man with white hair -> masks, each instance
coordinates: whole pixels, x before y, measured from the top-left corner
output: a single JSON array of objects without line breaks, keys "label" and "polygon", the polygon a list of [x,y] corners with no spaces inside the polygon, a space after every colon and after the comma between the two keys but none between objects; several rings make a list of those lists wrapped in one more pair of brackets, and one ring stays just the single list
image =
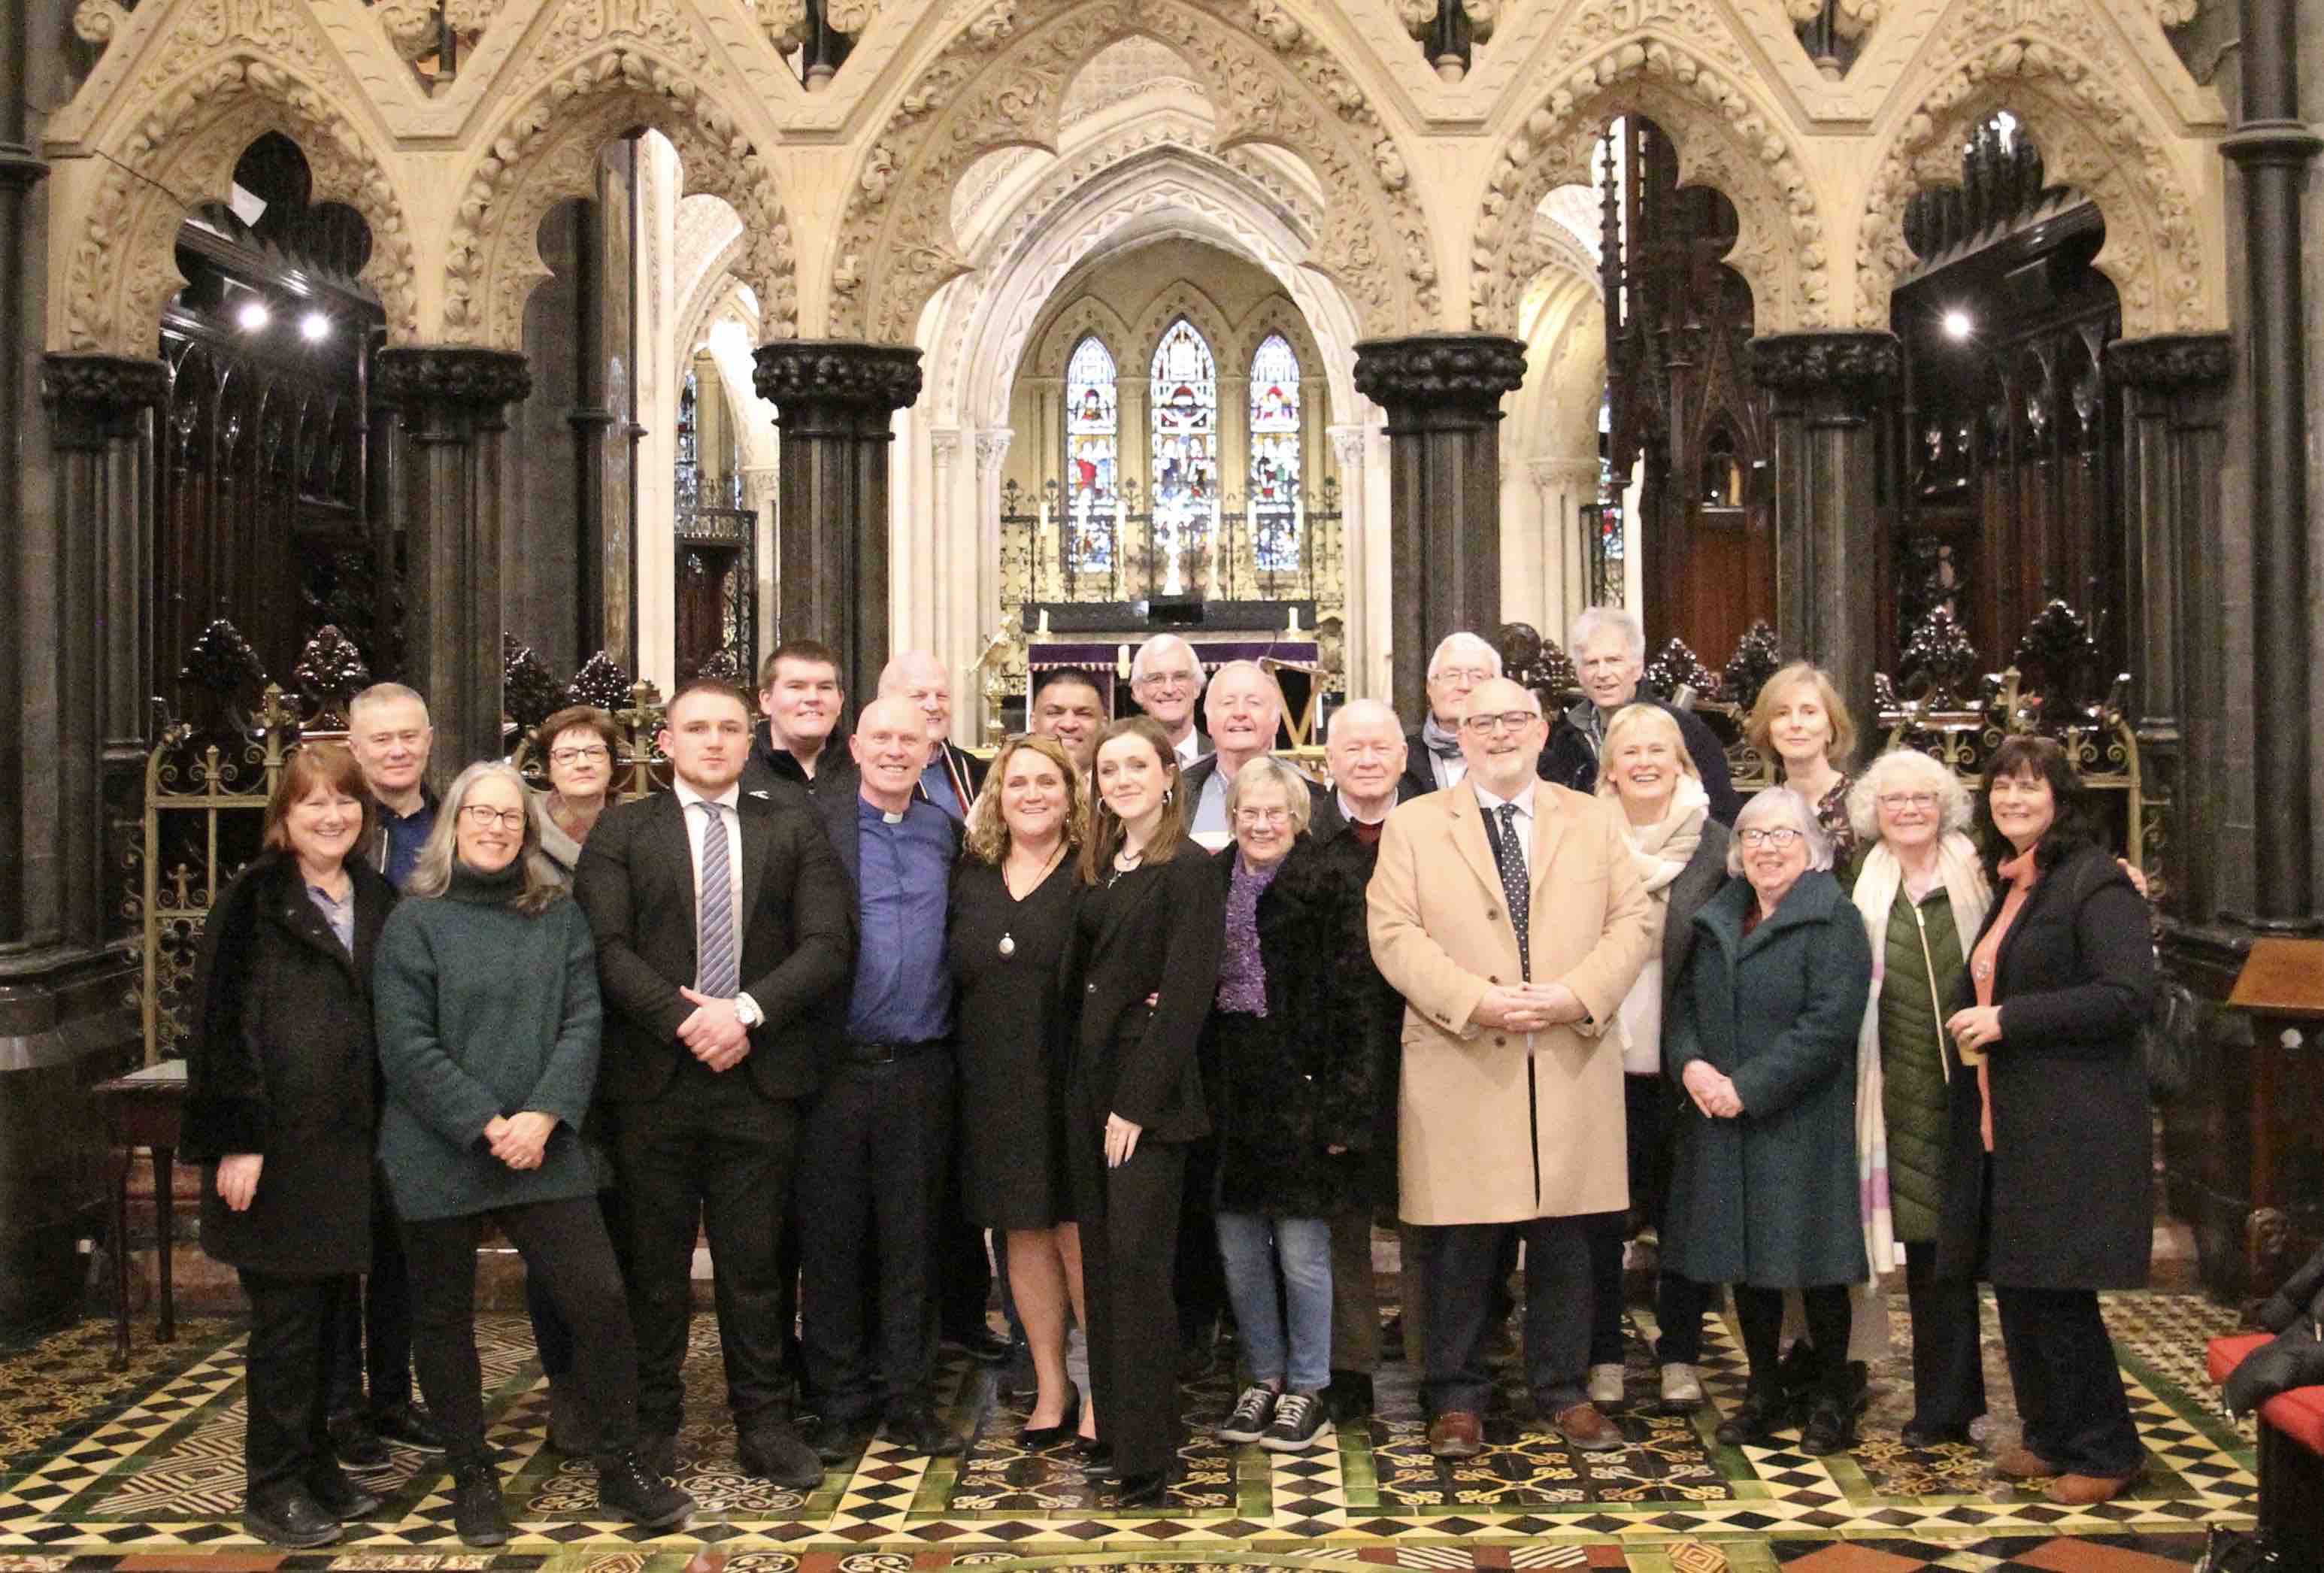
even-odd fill
[{"label": "man with white hair", "polygon": [[[1225,801],[1227,787],[1243,764],[1273,750],[1284,704],[1277,680],[1256,661],[1234,661],[1222,665],[1209,683],[1204,709],[1215,751],[1182,768],[1180,781],[1186,800],[1183,810],[1192,837],[1213,851],[1225,846],[1232,836]],[[1309,791],[1316,823],[1335,811],[1323,790],[1310,782]]]},{"label": "man with white hair", "polygon": [[1462,779],[1467,768],[1459,740],[1459,724],[1470,695],[1478,685],[1502,675],[1501,657],[1489,643],[1473,632],[1459,631],[1443,637],[1432,653],[1425,676],[1430,711],[1421,726],[1406,733],[1407,762],[1403,777],[1406,797],[1453,786]]},{"label": "man with white hair", "polygon": [[1131,663],[1132,696],[1142,710],[1162,726],[1171,743],[1182,770],[1211,752],[1211,741],[1197,726],[1194,712],[1206,683],[1201,660],[1190,643],[1179,635],[1162,633],[1142,643]]},{"label": "man with white hair", "polygon": [[877,697],[902,699],[925,717],[932,754],[921,782],[920,793],[956,821],[963,821],[983,780],[987,763],[949,740],[953,699],[950,672],[933,652],[910,650],[894,656],[881,671]]},{"label": "man with white hair", "polygon": [[1721,744],[1703,721],[1687,710],[1639,692],[1646,652],[1643,626],[1633,615],[1618,607],[1595,606],[1586,609],[1572,625],[1568,652],[1578,671],[1583,697],[1559,717],[1539,761],[1541,778],[1585,793],[1595,790],[1600,770],[1600,752],[1606,726],[1622,707],[1642,698],[1674,716],[1711,801],[1711,815],[1729,827],[1741,807]]}]

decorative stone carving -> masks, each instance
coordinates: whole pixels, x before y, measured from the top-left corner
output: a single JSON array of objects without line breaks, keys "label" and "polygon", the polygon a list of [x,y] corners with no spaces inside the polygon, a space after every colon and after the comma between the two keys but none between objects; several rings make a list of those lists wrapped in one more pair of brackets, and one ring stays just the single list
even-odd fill
[{"label": "decorative stone carving", "polygon": [[60,448],[95,448],[113,438],[132,436],[139,412],[165,404],[171,381],[169,365],[158,360],[100,355],[78,356],[52,355],[43,357],[41,371],[41,394],[50,407],[54,441]]},{"label": "decorative stone carving", "polygon": [[497,424],[507,404],[529,396],[532,379],[523,356],[470,346],[388,346],[374,356],[371,389],[382,403],[402,411],[407,426],[423,439],[448,432],[465,423]]},{"label": "decorative stone carving", "polygon": [[984,482],[998,473],[1005,463],[1006,456],[1013,436],[1013,429],[1002,428],[977,432],[975,436],[975,449],[977,476],[980,482]]},{"label": "decorative stone carving", "polygon": [[1822,394],[1865,400],[1875,398],[1901,375],[1901,346],[1894,335],[1884,332],[1826,332],[1771,335],[1755,338],[1749,343],[1750,370],[1755,383],[1778,394],[1803,397]]},{"label": "decorative stone carving", "polygon": [[1966,709],[1975,703],[1969,689],[1980,665],[1978,654],[1948,606],[1940,604],[1916,626],[1900,657],[1897,682],[1901,690],[1933,710]]},{"label": "decorative stone carving", "polygon": [[1526,369],[1524,344],[1517,340],[1485,335],[1425,334],[1360,344],[1354,375],[1357,391],[1389,410],[1423,404],[1497,412],[1500,398],[1522,386]]},{"label": "decorative stone carving", "polygon": [[307,643],[290,673],[291,687],[300,702],[304,728],[342,732],[348,729],[347,710],[355,696],[373,682],[372,674],[358,648],[334,625],[325,624]]},{"label": "decorative stone carving", "polygon": [[2169,393],[2225,384],[2231,373],[2233,362],[2231,342],[2227,334],[2162,335],[2142,339],[2116,339],[2105,347],[2105,370],[2116,384]]},{"label": "decorative stone carving", "polygon": [[209,621],[189,647],[178,680],[211,696],[222,706],[229,706],[245,687],[253,690],[263,689],[270,680],[255,652],[232,622],[220,618]]},{"label": "decorative stone carving", "polygon": [[850,341],[790,339],[760,345],[754,352],[753,386],[758,395],[774,404],[783,415],[802,405],[833,405],[886,413],[914,404],[921,390],[920,351],[910,346],[876,345]]}]

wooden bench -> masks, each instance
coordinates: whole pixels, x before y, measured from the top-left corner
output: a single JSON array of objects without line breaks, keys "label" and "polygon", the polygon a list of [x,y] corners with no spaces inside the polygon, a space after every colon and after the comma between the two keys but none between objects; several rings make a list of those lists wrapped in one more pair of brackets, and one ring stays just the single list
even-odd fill
[{"label": "wooden bench", "polygon": [[[2324,1386],[2292,1389],[2266,1401],[2258,1411],[2258,1522],[2292,1568],[2324,1568]],[[2221,1383],[2255,1350],[2272,1340],[2269,1334],[2258,1333],[2213,1338],[2208,1344],[2208,1370],[2213,1382]]]}]

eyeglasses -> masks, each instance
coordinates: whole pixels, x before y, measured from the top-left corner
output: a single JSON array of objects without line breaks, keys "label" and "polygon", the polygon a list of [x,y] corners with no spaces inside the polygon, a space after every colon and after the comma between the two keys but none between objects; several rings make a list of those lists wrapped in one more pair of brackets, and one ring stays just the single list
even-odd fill
[{"label": "eyeglasses", "polygon": [[600,762],[610,758],[610,751],[604,745],[555,748],[550,751],[549,756],[552,763],[562,765],[567,765],[587,762]]},{"label": "eyeglasses", "polygon": [[1497,674],[1490,669],[1480,666],[1465,668],[1448,665],[1438,669],[1430,678],[1432,681],[1465,682],[1473,688],[1489,680]]},{"label": "eyeglasses", "polygon": [[1927,810],[1934,810],[1940,799],[1934,792],[1920,791],[1916,792],[1892,792],[1880,795],[1877,800],[1880,806],[1893,811],[1908,808]]},{"label": "eyeglasses", "polygon": [[1262,824],[1278,826],[1287,823],[1290,818],[1290,809],[1278,806],[1267,808],[1243,808],[1237,810],[1236,817],[1238,823],[1249,827],[1255,827]]},{"label": "eyeglasses", "polygon": [[1796,828],[1780,827],[1770,828],[1752,828],[1740,832],[1738,838],[1748,847],[1767,847],[1781,849],[1788,848],[1801,838],[1802,834]]},{"label": "eyeglasses", "polygon": [[1539,718],[1531,710],[1512,710],[1499,713],[1473,715],[1463,717],[1461,724],[1463,730],[1480,735],[1489,735],[1497,731],[1520,731]]},{"label": "eyeglasses", "polygon": [[496,826],[512,830],[522,830],[527,817],[524,809],[499,810],[486,804],[466,804],[459,812],[473,825],[481,829]]},{"label": "eyeglasses", "polygon": [[1155,671],[1140,674],[1133,679],[1133,686],[1158,690],[1172,690],[1194,687],[1197,680],[1196,674],[1191,671],[1180,670],[1169,671]]}]

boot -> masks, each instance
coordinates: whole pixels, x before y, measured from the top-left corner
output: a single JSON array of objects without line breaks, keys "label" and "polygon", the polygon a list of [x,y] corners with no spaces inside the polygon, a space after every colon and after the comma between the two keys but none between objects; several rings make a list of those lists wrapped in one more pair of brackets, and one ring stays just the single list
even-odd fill
[{"label": "boot", "polygon": [[1777,1433],[1792,1424],[1792,1408],[1777,1384],[1754,1380],[1748,1387],[1743,1402],[1716,1428],[1716,1439],[1721,1446],[1771,1446]]},{"label": "boot", "polygon": [[696,1504],[690,1494],[648,1468],[635,1450],[602,1457],[598,1461],[599,1500],[602,1507],[643,1527],[659,1529],[684,1523]]},{"label": "boot", "polygon": [[457,1461],[453,1467],[452,1502],[456,1533],[463,1544],[475,1548],[489,1548],[505,1543],[513,1532],[503,1502],[496,1469],[488,1457]]},{"label": "boot", "polygon": [[1818,1386],[1802,1431],[1801,1450],[1811,1456],[1821,1457],[1852,1449],[1858,1439],[1854,1384],[1846,1362],[1840,1362],[1834,1371]]}]

